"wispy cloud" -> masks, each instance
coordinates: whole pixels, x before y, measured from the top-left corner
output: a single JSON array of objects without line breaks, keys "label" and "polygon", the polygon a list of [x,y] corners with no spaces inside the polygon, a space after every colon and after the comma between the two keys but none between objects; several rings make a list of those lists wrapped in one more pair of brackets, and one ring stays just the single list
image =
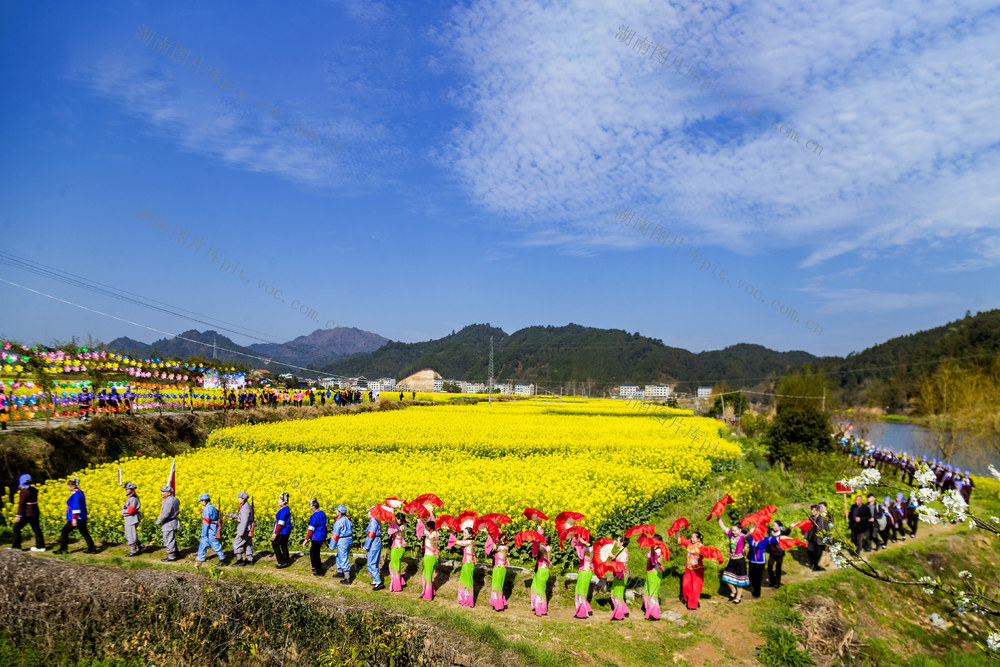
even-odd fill
[{"label": "wispy cloud", "polygon": [[[734,8],[637,3],[624,10],[618,2],[582,2],[562,5],[523,0],[491,0],[457,8],[445,37],[458,56],[469,81],[455,97],[469,112],[469,123],[455,129],[444,159],[477,202],[522,224],[532,243],[615,246],[607,229],[615,201],[631,201],[664,219],[676,220],[707,242],[751,252],[764,238],[769,246],[803,248],[803,267],[818,265],[844,253],[943,240],[956,241],[987,230],[1000,231],[1000,126],[995,121],[995,100],[1000,98],[1000,14],[993,4],[973,0],[930,6],[901,1],[878,7],[866,2],[747,2]],[[787,120],[805,139],[817,139],[825,148],[819,158],[691,86],[648,59],[635,56],[613,38],[621,23],[688,58],[768,117]]]}]

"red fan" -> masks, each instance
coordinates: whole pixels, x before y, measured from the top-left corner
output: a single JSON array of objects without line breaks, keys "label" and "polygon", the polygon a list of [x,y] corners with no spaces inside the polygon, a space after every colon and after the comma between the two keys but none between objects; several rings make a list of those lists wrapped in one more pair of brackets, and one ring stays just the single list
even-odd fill
[{"label": "red fan", "polygon": [[413,500],[403,506],[403,510],[406,514],[419,516],[421,518],[426,519],[430,513],[427,507],[417,500]]},{"label": "red fan", "polygon": [[803,534],[807,532],[813,528],[813,523],[808,519],[806,519],[794,525],[791,527],[800,529]]},{"label": "red fan", "polygon": [[710,521],[714,517],[721,515],[727,505],[734,501],[728,493],[714,505],[710,513],[706,519],[706,521]]},{"label": "red fan", "polygon": [[562,535],[570,528],[576,525],[576,522],[584,520],[586,516],[578,512],[564,511],[557,515],[554,523],[558,534]]},{"label": "red fan", "polygon": [[457,523],[455,517],[448,515],[442,515],[435,519],[435,525],[438,530],[446,528],[458,532]]},{"label": "red fan", "polygon": [[785,550],[794,548],[798,546],[805,547],[808,545],[801,540],[797,538],[779,537],[778,542],[780,547]]},{"label": "red fan", "polygon": [[724,558],[721,552],[717,548],[703,545],[700,549],[700,552],[703,557],[711,558],[717,560],[720,564],[724,562]]},{"label": "red fan", "polygon": [[549,520],[545,514],[538,510],[528,507],[523,512],[523,516],[527,517],[531,521],[538,523]]},{"label": "red fan", "polygon": [[396,497],[385,498],[385,504],[394,510],[401,508],[407,502]]},{"label": "red fan", "polygon": [[491,538],[496,539],[500,536],[501,530],[493,520],[485,518],[480,518],[475,521],[473,528],[474,532],[486,531]]},{"label": "red fan", "polygon": [[606,573],[611,572],[618,573],[624,569],[624,563],[614,560],[612,554],[615,544],[615,540],[608,538],[601,538],[594,543],[593,553],[594,569],[595,575],[602,578]]},{"label": "red fan", "polygon": [[370,517],[379,521],[393,521],[394,516],[391,508],[385,505],[377,505],[369,509],[368,514]]},{"label": "red fan", "polygon": [[421,502],[429,512],[435,507],[439,508],[443,506],[443,501],[437,496],[433,494],[424,494],[415,498],[415,502]]},{"label": "red fan", "polygon": [[518,533],[514,536],[515,546],[520,547],[525,541],[538,542],[542,544],[546,544],[545,537],[539,532],[530,530],[526,530]]},{"label": "red fan", "polygon": [[667,531],[667,536],[672,537],[676,533],[683,528],[691,526],[690,525],[687,519],[683,517],[677,519]]},{"label": "red fan", "polygon": [[636,535],[653,535],[656,531],[656,526],[653,524],[644,524],[640,525],[634,526],[626,530],[624,534],[625,537],[632,537]]},{"label": "red fan", "polygon": [[560,547],[564,549],[564,540],[576,537],[588,542],[590,541],[591,537],[589,530],[581,526],[573,526],[560,536]]},{"label": "red fan", "polygon": [[511,522],[511,518],[508,515],[499,513],[492,513],[488,514],[484,514],[481,518],[485,519],[489,519],[493,521],[499,526],[506,524]]},{"label": "red fan", "polygon": [[455,523],[457,530],[460,531],[467,529],[474,530],[475,522],[479,515],[473,511],[463,511],[458,514],[456,518]]},{"label": "red fan", "polygon": [[641,548],[660,548],[662,556],[665,560],[670,560],[670,552],[666,545],[661,541],[655,538],[644,535],[639,537],[638,542],[638,546]]}]

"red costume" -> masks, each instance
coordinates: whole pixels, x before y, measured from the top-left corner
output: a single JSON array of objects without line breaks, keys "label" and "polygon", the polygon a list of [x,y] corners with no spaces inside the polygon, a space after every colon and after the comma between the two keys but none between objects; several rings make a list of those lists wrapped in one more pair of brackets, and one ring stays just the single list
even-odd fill
[{"label": "red costume", "polygon": [[682,536],[678,536],[679,545],[686,547],[686,567],[682,579],[681,595],[682,601],[686,603],[689,609],[694,610],[699,608],[699,599],[704,583],[704,573],[703,556],[717,557],[721,563],[722,559],[720,552],[713,547],[708,547],[703,544],[695,544]]}]

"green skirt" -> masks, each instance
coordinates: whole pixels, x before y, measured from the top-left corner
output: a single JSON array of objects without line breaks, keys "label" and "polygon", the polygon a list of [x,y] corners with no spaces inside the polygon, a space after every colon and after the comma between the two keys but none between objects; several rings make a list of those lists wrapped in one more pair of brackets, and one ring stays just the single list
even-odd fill
[{"label": "green skirt", "polygon": [[424,554],[424,566],[423,575],[424,581],[429,583],[433,581],[434,570],[438,561],[438,557],[431,554]]},{"label": "green skirt", "polygon": [[659,596],[659,592],[662,580],[662,573],[656,570],[652,570],[647,572],[645,587],[646,594],[652,598],[656,598]]},{"label": "green skirt", "polygon": [[507,569],[506,567],[494,567],[492,573],[492,591],[497,592],[501,592],[503,591]]},{"label": "green skirt", "polygon": [[539,568],[536,572],[532,583],[531,590],[538,595],[543,596],[547,595],[547,582],[549,578],[549,568]]},{"label": "green skirt", "polygon": [[576,594],[585,598],[589,593],[590,584],[593,576],[593,571],[589,570],[579,571],[577,581],[575,592]]},{"label": "green skirt", "polygon": [[613,599],[624,600],[625,586],[625,579],[616,576],[613,580],[611,587],[611,593]]},{"label": "green skirt", "polygon": [[462,564],[459,582],[461,587],[471,590],[474,588],[474,572],[475,564],[471,562]]},{"label": "green skirt", "polygon": [[401,573],[401,561],[406,548],[398,547],[396,548],[392,548],[390,552],[390,571],[398,574]]}]

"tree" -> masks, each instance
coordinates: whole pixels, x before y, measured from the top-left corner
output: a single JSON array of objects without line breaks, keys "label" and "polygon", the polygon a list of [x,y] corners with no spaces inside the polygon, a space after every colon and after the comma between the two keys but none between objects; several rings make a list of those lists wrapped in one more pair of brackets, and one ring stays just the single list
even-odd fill
[{"label": "tree", "polygon": [[461,393],[461,388],[457,384],[450,382],[442,382],[442,391],[450,393]]},{"label": "tree", "polygon": [[749,407],[748,403],[742,392],[734,392],[726,393],[723,389],[716,398],[714,402],[708,411],[708,415],[736,416],[743,415]]},{"label": "tree", "polygon": [[801,405],[779,405],[775,421],[767,432],[764,441],[769,448],[772,462],[788,463],[797,455],[808,452],[823,452],[832,450],[833,446],[830,421],[827,415],[812,405],[805,404]]},{"label": "tree", "polygon": [[944,363],[933,375],[927,377],[918,384],[915,398],[917,412],[925,418],[933,442],[944,462],[949,463],[961,444],[967,439],[970,431],[976,422],[977,406],[982,404],[982,396],[990,394],[988,374],[962,368],[955,362]]},{"label": "tree", "polygon": [[749,412],[744,412],[741,417],[740,426],[745,436],[751,439],[756,439],[760,437],[765,437],[770,424],[766,415],[755,415]]}]

